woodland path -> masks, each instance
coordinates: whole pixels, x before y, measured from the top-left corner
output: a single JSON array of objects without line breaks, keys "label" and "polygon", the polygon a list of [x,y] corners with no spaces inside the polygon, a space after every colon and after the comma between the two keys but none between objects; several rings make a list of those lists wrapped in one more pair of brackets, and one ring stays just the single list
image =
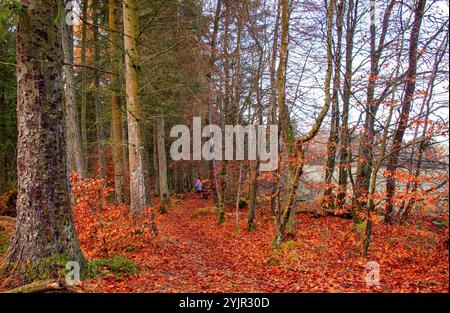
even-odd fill
[{"label": "woodland path", "polygon": [[[199,199],[194,196],[189,195],[186,199],[176,200],[180,203],[171,208],[168,214],[158,216],[157,221],[160,243],[158,252],[147,250],[129,256],[143,269],[139,275],[124,279],[114,279],[114,284],[118,286],[118,291],[143,292],[220,292],[225,290],[239,292],[264,292],[276,289],[276,285],[261,270],[264,266],[265,257],[260,257],[261,250],[270,253],[270,244],[262,240],[258,233],[267,236],[271,231],[267,229],[250,233],[245,232],[245,212],[240,212],[242,234],[238,235],[235,230],[235,215],[231,213],[226,214],[229,222],[222,226],[216,226],[215,221],[215,214],[191,218],[191,214],[199,208],[207,208],[212,207],[212,203],[208,200]],[[99,280],[96,284],[95,289],[112,280],[109,276]]]},{"label": "woodland path", "polygon": [[[382,269],[380,287],[367,287],[365,280],[367,259],[360,258],[360,242],[351,234],[352,224],[347,220],[329,217],[315,219],[303,214],[299,216],[297,228],[298,239],[290,242],[280,250],[276,251],[271,244],[274,233],[273,218],[268,214],[258,214],[257,229],[248,233],[245,228],[245,210],[239,213],[241,233],[236,233],[234,208],[228,208],[226,216],[226,224],[216,225],[216,216],[212,211],[206,215],[192,218],[191,214],[200,208],[212,208],[212,202],[188,195],[183,199],[176,199],[168,214],[158,215],[156,219],[159,233],[157,245],[151,245],[141,250],[128,253],[126,257],[138,264],[141,270],[140,274],[121,277],[108,276],[84,282],[83,289],[88,292],[281,292],[396,292],[408,290],[415,292],[448,290],[448,281],[443,279],[448,276],[448,251],[438,247],[439,237],[428,234],[419,236],[414,232],[402,238],[398,233],[405,233],[405,229],[389,230],[381,225],[377,227],[371,257],[380,262]],[[403,245],[409,242],[415,242],[421,245],[432,243],[436,247],[428,250],[426,256],[414,245]],[[391,244],[383,244],[387,239]]]}]

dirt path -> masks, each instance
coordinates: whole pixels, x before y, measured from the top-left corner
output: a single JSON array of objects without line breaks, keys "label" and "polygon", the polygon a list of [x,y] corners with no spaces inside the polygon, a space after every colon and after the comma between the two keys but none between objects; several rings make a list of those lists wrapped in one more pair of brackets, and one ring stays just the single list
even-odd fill
[{"label": "dirt path", "polygon": [[[169,214],[158,218],[158,225],[164,247],[163,248],[168,254],[163,260],[159,260],[157,272],[151,270],[142,274],[142,279],[154,280],[168,283],[161,284],[157,283],[153,286],[141,286],[137,291],[149,292],[168,291],[184,292],[223,291],[226,287],[233,291],[263,292],[267,286],[274,286],[270,281],[253,278],[245,272],[245,268],[240,268],[241,251],[229,245],[233,240],[239,240],[239,236],[235,233],[229,233],[230,225],[215,226],[215,215],[201,216],[193,219],[189,216],[200,207],[210,207],[211,203],[193,198],[189,198],[182,201],[183,207],[174,207]],[[254,262],[256,268],[260,262]],[[242,212],[240,218],[245,218]],[[225,231],[227,235],[221,234]]]},{"label": "dirt path", "polygon": [[[121,279],[107,277],[89,282],[86,288],[90,290],[140,292],[265,292],[277,290],[277,284],[272,282],[267,276],[265,260],[271,254],[270,241],[260,238],[270,236],[271,230],[266,227],[250,233],[243,230],[241,235],[237,234],[235,228],[235,214],[227,213],[228,224],[216,226],[216,215],[212,212],[208,215],[191,218],[191,214],[200,208],[211,208],[212,204],[208,200],[198,199],[194,197],[187,197],[170,209],[168,214],[158,216],[157,221],[159,236],[159,244],[156,251],[149,248],[127,256],[143,269],[139,275]],[[240,212],[241,228],[245,228],[245,211]]]},{"label": "dirt path", "polygon": [[[409,291],[416,292],[448,290],[448,252],[437,247],[438,237],[420,236],[405,229],[391,230],[379,225],[376,230],[370,258],[381,263],[381,285],[375,288],[367,287],[365,280],[365,265],[368,260],[360,258],[360,241],[354,237],[351,223],[346,220],[326,217],[318,219],[300,216],[296,228],[298,239],[288,243],[280,250],[274,250],[271,243],[274,233],[273,219],[259,212],[256,231],[245,231],[245,211],[240,212],[241,235],[236,233],[234,209],[230,208],[226,215],[226,224],[216,225],[216,215],[212,212],[203,216],[191,218],[191,214],[200,208],[210,208],[212,203],[189,196],[184,199],[178,200],[167,214],[157,216],[156,220],[159,232],[157,244],[138,251],[127,253],[126,257],[138,264],[142,270],[139,274],[121,278],[111,276],[96,279],[86,283],[85,290],[100,292],[381,292]],[[399,245],[413,241],[422,245],[432,242],[436,247],[427,251],[427,256],[413,245],[401,246],[403,250],[398,254]]]}]

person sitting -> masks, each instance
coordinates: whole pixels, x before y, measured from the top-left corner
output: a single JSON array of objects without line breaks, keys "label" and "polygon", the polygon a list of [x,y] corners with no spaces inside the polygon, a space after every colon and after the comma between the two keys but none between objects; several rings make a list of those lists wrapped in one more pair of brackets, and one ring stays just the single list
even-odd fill
[{"label": "person sitting", "polygon": [[195,193],[197,194],[201,194],[203,190],[203,184],[200,178],[201,177],[199,177],[194,180],[194,185]]}]

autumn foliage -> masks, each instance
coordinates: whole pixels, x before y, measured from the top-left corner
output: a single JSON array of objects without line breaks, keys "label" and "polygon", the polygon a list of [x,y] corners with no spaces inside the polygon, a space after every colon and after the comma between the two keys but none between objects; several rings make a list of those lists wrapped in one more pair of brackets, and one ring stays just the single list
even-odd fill
[{"label": "autumn foliage", "polygon": [[[275,249],[271,243],[275,231],[273,218],[268,210],[263,207],[258,208],[257,230],[236,234],[235,223],[229,222],[217,227],[211,201],[194,196],[174,200],[168,214],[157,215],[156,220],[159,233],[157,237],[147,229],[135,224],[129,208],[123,204],[117,207],[106,204],[110,191],[102,179],[81,179],[72,174],[71,181],[75,204],[74,213],[78,232],[83,252],[90,258],[102,258],[119,255],[137,264],[141,271],[133,275],[109,275],[85,281],[80,289],[90,292],[263,292],[437,292],[448,291],[448,250],[444,242],[449,230],[438,226],[433,221],[414,214],[414,227],[407,225],[387,225],[375,217],[374,238],[369,257],[364,259],[360,255],[363,230],[357,229],[351,221],[330,216],[317,218],[304,214],[298,214],[296,218],[296,238]],[[368,272],[365,266],[369,260],[376,260],[380,267],[380,286],[367,286],[365,278]],[[234,208],[229,207],[226,214],[227,221],[234,220]],[[245,229],[245,212],[240,210],[241,229]]]},{"label": "autumn foliage", "polygon": [[80,178],[74,172],[71,176],[72,192],[73,201],[75,202],[74,209],[74,214],[76,222],[76,227],[83,252],[90,258],[101,258],[108,257],[128,251],[140,249],[153,243],[153,236],[148,227],[144,227],[140,224],[135,223],[129,208],[125,205],[115,206],[108,204],[108,198],[113,189],[109,188],[103,179]]}]

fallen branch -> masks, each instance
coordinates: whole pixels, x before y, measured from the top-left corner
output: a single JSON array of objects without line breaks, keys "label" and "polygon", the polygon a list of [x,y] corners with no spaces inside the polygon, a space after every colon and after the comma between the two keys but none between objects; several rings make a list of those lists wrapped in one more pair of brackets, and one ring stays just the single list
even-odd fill
[{"label": "fallen branch", "polygon": [[312,215],[313,218],[318,218],[326,216],[330,216],[335,217],[346,219],[352,219],[353,217],[351,213],[351,212],[336,213],[336,212],[328,210],[317,211],[311,210],[300,210],[295,212],[298,214],[308,214]]},{"label": "fallen branch", "polygon": [[60,282],[55,280],[47,280],[45,281],[39,281],[35,282],[22,286],[3,292],[1,293],[43,293],[53,291],[58,291],[65,290],[66,286]]}]

